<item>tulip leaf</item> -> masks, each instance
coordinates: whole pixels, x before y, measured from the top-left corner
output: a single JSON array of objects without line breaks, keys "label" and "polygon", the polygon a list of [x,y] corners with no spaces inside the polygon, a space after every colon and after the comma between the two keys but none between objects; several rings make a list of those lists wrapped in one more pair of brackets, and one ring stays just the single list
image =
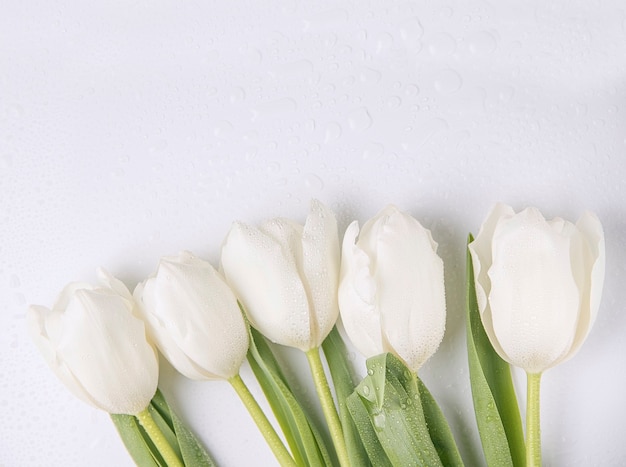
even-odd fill
[{"label": "tulip leaf", "polygon": [[[525,446],[522,423],[509,365],[496,352],[490,342],[481,321],[476,295],[472,257],[467,249],[467,345],[472,393],[475,413],[485,459],[489,466],[512,466],[519,467],[525,465]],[[471,233],[468,238],[468,245],[473,239]]]},{"label": "tulip leaf", "polygon": [[[214,467],[215,463],[196,437],[181,421],[167,403],[161,392],[158,389],[149,406],[151,416],[175,452],[183,461],[185,466],[194,467]],[[116,414],[110,415],[129,453],[137,465],[143,467],[167,467],[166,463],[148,435],[135,417],[130,415]]]},{"label": "tulip leaf", "polygon": [[[388,460],[379,465],[408,466],[423,466],[434,467],[443,465],[430,434],[422,404],[422,396],[419,389],[417,376],[392,354],[386,353],[371,358],[366,361],[368,373],[348,399],[349,410],[369,452],[367,443],[372,437],[373,431]],[[369,419],[369,427],[364,423],[365,413]]]},{"label": "tulip leaf", "polygon": [[454,466],[456,467],[464,465],[457,446],[448,423],[443,413],[433,397],[420,378],[418,376],[417,381],[426,423],[427,424],[431,439],[439,455],[441,461],[444,466]]},{"label": "tulip leaf", "polygon": [[248,355],[248,360],[257,379],[281,428],[297,464],[303,466],[334,465],[321,434],[294,395],[266,339],[254,328],[249,327],[251,340]]},{"label": "tulip leaf", "polygon": [[110,416],[126,448],[136,465],[143,467],[166,467],[165,463],[149,438],[134,416],[122,414],[111,414]]},{"label": "tulip leaf", "polygon": [[351,416],[347,406],[347,402],[348,396],[355,390],[355,384],[347,359],[347,353],[345,345],[335,325],[322,344],[323,351],[331,374],[335,391],[335,395],[338,402],[340,419],[351,465],[358,466],[365,466],[370,465],[367,451]]},{"label": "tulip leaf", "polygon": [[184,424],[167,403],[161,392],[158,389],[151,402],[151,409],[159,413],[162,419],[169,427],[176,440],[175,451],[178,451],[185,465],[192,467],[210,467],[215,465],[213,460],[194,434]]}]

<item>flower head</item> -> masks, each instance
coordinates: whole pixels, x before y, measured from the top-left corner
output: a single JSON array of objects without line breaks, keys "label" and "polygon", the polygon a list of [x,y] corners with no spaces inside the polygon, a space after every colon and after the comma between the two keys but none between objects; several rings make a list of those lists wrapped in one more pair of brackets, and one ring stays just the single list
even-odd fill
[{"label": "flower head", "polygon": [[366,358],[385,352],[392,352],[406,363],[408,367],[415,371],[436,351],[443,337],[446,317],[443,262],[436,253],[437,245],[433,240],[430,232],[411,216],[390,205],[365,224],[360,232],[356,221],[349,226],[344,236],[339,297],[340,312],[345,330],[353,343]]},{"label": "flower head", "polygon": [[237,374],[248,350],[249,340],[246,325],[233,293],[218,272],[206,261],[200,259],[187,252],[183,252],[176,256],[162,258],[155,274],[137,286],[134,293],[150,334],[165,357],[180,372],[191,379],[229,379]]},{"label": "flower head", "polygon": [[337,291],[339,264],[339,243],[336,221],[333,213],[319,201],[312,200],[310,213],[303,226],[291,220],[279,218],[268,221],[257,228],[238,222],[234,223],[223,245],[221,262],[226,279],[242,302],[251,324],[272,341],[306,351],[319,346],[331,330],[338,316]]},{"label": "flower head", "polygon": [[531,373],[540,373],[573,356],[585,340],[597,315],[604,278],[605,262],[604,236],[601,224],[594,214],[585,211],[576,224],[557,218],[547,221],[536,208],[527,208],[517,214],[509,205],[496,204],[483,224],[476,238],[469,246],[474,268],[477,299],[484,328],[494,348],[504,360]]},{"label": "flower head", "polygon": [[121,414],[137,414],[146,408],[156,391],[158,380],[158,360],[156,350],[147,339],[143,321],[138,317],[136,305],[126,286],[102,269],[99,273],[102,285],[98,286],[82,283],[72,283],[64,288],[52,309],[39,306],[31,306],[26,317],[32,337],[47,362],[56,375],[77,397],[94,406],[110,413]]}]

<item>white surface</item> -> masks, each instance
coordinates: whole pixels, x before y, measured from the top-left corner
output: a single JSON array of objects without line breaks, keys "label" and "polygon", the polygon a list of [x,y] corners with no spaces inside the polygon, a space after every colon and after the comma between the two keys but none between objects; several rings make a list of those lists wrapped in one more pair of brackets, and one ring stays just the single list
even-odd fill
[{"label": "white surface", "polygon": [[[608,257],[605,290],[597,323],[578,356],[544,375],[542,419],[545,464],[555,466],[620,465],[626,460],[625,348],[626,304],[626,37],[624,5],[621,1],[451,2],[250,1],[214,2],[42,2],[4,1],[0,23],[0,404],[2,410],[0,466],[94,466],[131,465],[108,417],[72,397],[46,367],[25,332],[24,313],[28,303],[51,305],[60,289],[70,280],[94,280],[96,266],[104,266],[132,287],[153,271],[160,256],[187,248],[217,264],[220,245],[233,219],[251,222],[278,215],[304,220],[311,196],[319,198],[337,211],[342,231],[351,219],[365,220],[392,201],[431,227],[446,265],[448,323],[443,345],[421,373],[448,416],[468,466],[482,463],[472,410],[464,345],[464,243],[468,231],[476,232],[491,205],[500,199],[517,207],[536,204],[547,215],[574,219],[585,209],[595,210],[605,225]],[[161,381],[166,395],[222,465],[273,465],[272,456],[226,383],[189,383],[165,365]],[[299,371],[299,385],[314,397],[305,372]],[[522,374],[517,383],[524,400]]]}]

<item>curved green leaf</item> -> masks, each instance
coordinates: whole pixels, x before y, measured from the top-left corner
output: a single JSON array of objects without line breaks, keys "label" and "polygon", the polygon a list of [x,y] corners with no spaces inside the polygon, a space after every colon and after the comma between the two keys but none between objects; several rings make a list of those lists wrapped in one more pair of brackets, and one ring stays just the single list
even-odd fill
[{"label": "curved green leaf", "polygon": [[[176,453],[188,467],[214,467],[215,463],[196,437],[181,421],[177,415],[173,412],[158,388],[156,393],[150,403],[149,408],[150,413],[155,422]],[[148,435],[135,417],[130,415],[110,414],[112,419],[129,453],[137,465],[141,467],[168,467]]]},{"label": "curved green leaf", "polygon": [[429,391],[421,380],[417,377],[418,388],[419,390],[426,423],[427,424],[431,439],[439,455],[439,457],[444,466],[462,467],[464,464],[448,423],[442,411]]},{"label": "curved green leaf", "polygon": [[396,466],[415,466],[434,467],[443,465],[430,436],[424,413],[416,375],[409,370],[395,356],[387,353],[367,359],[368,374],[358,386],[348,402],[351,413],[355,418],[355,423],[362,434],[371,437],[371,431],[363,422],[363,410],[367,413],[371,426],[391,465]]},{"label": "curved green leaf", "polygon": [[[521,467],[525,465],[525,447],[522,423],[509,365],[495,352],[482,325],[476,297],[472,259],[468,248],[467,258],[467,345],[472,393],[477,423],[486,461],[489,466],[505,467],[510,466]],[[473,239],[471,233],[468,238],[468,245]]]},{"label": "curved green leaf", "polygon": [[364,467],[370,465],[368,454],[354,423],[347,406],[347,400],[350,395],[355,390],[355,385],[346,356],[347,351],[344,343],[335,325],[329,334],[322,344],[323,351],[332,377],[335,394],[339,408],[339,415],[351,465]]},{"label": "curved green leaf", "polygon": [[275,358],[267,341],[259,332],[250,326],[250,333],[251,341],[247,359],[270,405],[288,443],[297,465],[309,466],[334,465],[328,450],[320,433],[295,397],[278,363]]}]

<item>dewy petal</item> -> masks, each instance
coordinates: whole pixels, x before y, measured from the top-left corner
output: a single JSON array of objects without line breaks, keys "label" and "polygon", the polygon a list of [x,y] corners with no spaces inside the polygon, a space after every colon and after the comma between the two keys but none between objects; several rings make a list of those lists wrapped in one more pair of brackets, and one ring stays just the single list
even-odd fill
[{"label": "dewy petal", "polygon": [[380,354],[384,352],[381,334],[381,327],[380,316],[376,304],[376,284],[369,270],[370,259],[362,249],[355,245],[356,238],[359,232],[358,222],[354,221],[348,227],[344,235],[342,247],[342,255],[338,296],[339,307],[342,321],[345,330],[354,346],[367,358]]},{"label": "dewy petal", "polygon": [[72,374],[96,403],[98,407],[111,413],[135,414],[144,409],[154,394],[158,380],[158,362],[156,353],[146,340],[144,324],[132,315],[129,303],[126,299],[110,291],[98,290],[78,290],[64,312],[64,335],[57,348],[58,358],[66,364]]},{"label": "dewy petal", "polygon": [[577,241],[573,245],[571,250],[573,271],[575,271],[581,294],[580,312],[578,326],[570,350],[558,363],[567,360],[576,353],[586,338],[596,318],[599,307],[605,272],[605,250],[604,235],[601,223],[593,213],[585,212],[577,222],[575,237]]},{"label": "dewy petal", "polygon": [[492,287],[488,272],[492,264],[492,245],[494,233],[499,222],[504,221],[514,216],[516,212],[509,206],[502,203],[498,203],[492,208],[474,240],[468,246],[472,260],[474,275],[474,281],[476,296],[482,323],[492,345],[496,351],[503,359],[507,359],[503,349],[494,334],[492,318],[492,311],[488,299]]},{"label": "dewy petal", "polygon": [[434,250],[432,236],[412,217],[395,209],[385,213],[380,219],[377,242],[377,266],[375,275],[378,286],[378,305],[381,311],[383,338],[391,348],[384,349],[391,351],[400,357],[413,371],[417,371],[422,365],[437,349],[443,337],[445,326],[445,298],[443,268],[443,263]]},{"label": "dewy petal", "polygon": [[310,213],[305,223],[302,235],[302,261],[303,281],[309,298],[311,317],[311,335],[310,344],[311,348],[319,346],[331,330],[338,318],[337,290],[338,286],[340,257],[338,231],[335,216],[327,207],[317,200],[312,200]]},{"label": "dewy petal", "polygon": [[244,307],[251,324],[272,341],[280,344],[308,350],[310,335],[309,310],[307,295],[294,259],[285,256],[283,246],[272,237],[252,227],[236,222],[232,227],[222,248],[222,265],[225,277]]},{"label": "dewy petal", "polygon": [[577,326],[579,305],[579,291],[573,276],[570,255],[571,239],[552,228],[536,209],[529,208],[511,218],[499,222],[493,236],[493,255],[489,275],[491,286],[489,301],[492,313],[493,334],[505,355],[500,355],[511,363],[533,373],[541,372],[553,365],[568,352]]},{"label": "dewy petal", "polygon": [[508,205],[501,203],[497,203],[491,210],[481,227],[473,242],[469,243],[469,248],[472,258],[476,287],[477,301],[482,315],[488,307],[488,302],[487,298],[491,290],[491,286],[489,278],[487,274],[492,262],[492,252],[491,248],[494,232],[499,222],[504,219],[507,219],[515,215],[514,210]]},{"label": "dewy petal", "polygon": [[[97,403],[75,378],[62,360],[58,358],[57,351],[57,344],[58,340],[62,339],[63,317],[62,313],[39,306],[34,305],[28,308],[26,319],[30,334],[45,360],[56,375],[76,397],[91,405],[98,407]],[[48,328],[55,328],[55,339],[50,339],[48,332]]]},{"label": "dewy petal", "polygon": [[175,344],[189,360],[195,370],[202,369],[205,378],[215,378],[228,379],[237,374],[248,349],[248,336],[245,324],[233,293],[209,263],[184,252],[178,257],[162,258],[155,280],[155,304],[154,313],[159,319]]}]

